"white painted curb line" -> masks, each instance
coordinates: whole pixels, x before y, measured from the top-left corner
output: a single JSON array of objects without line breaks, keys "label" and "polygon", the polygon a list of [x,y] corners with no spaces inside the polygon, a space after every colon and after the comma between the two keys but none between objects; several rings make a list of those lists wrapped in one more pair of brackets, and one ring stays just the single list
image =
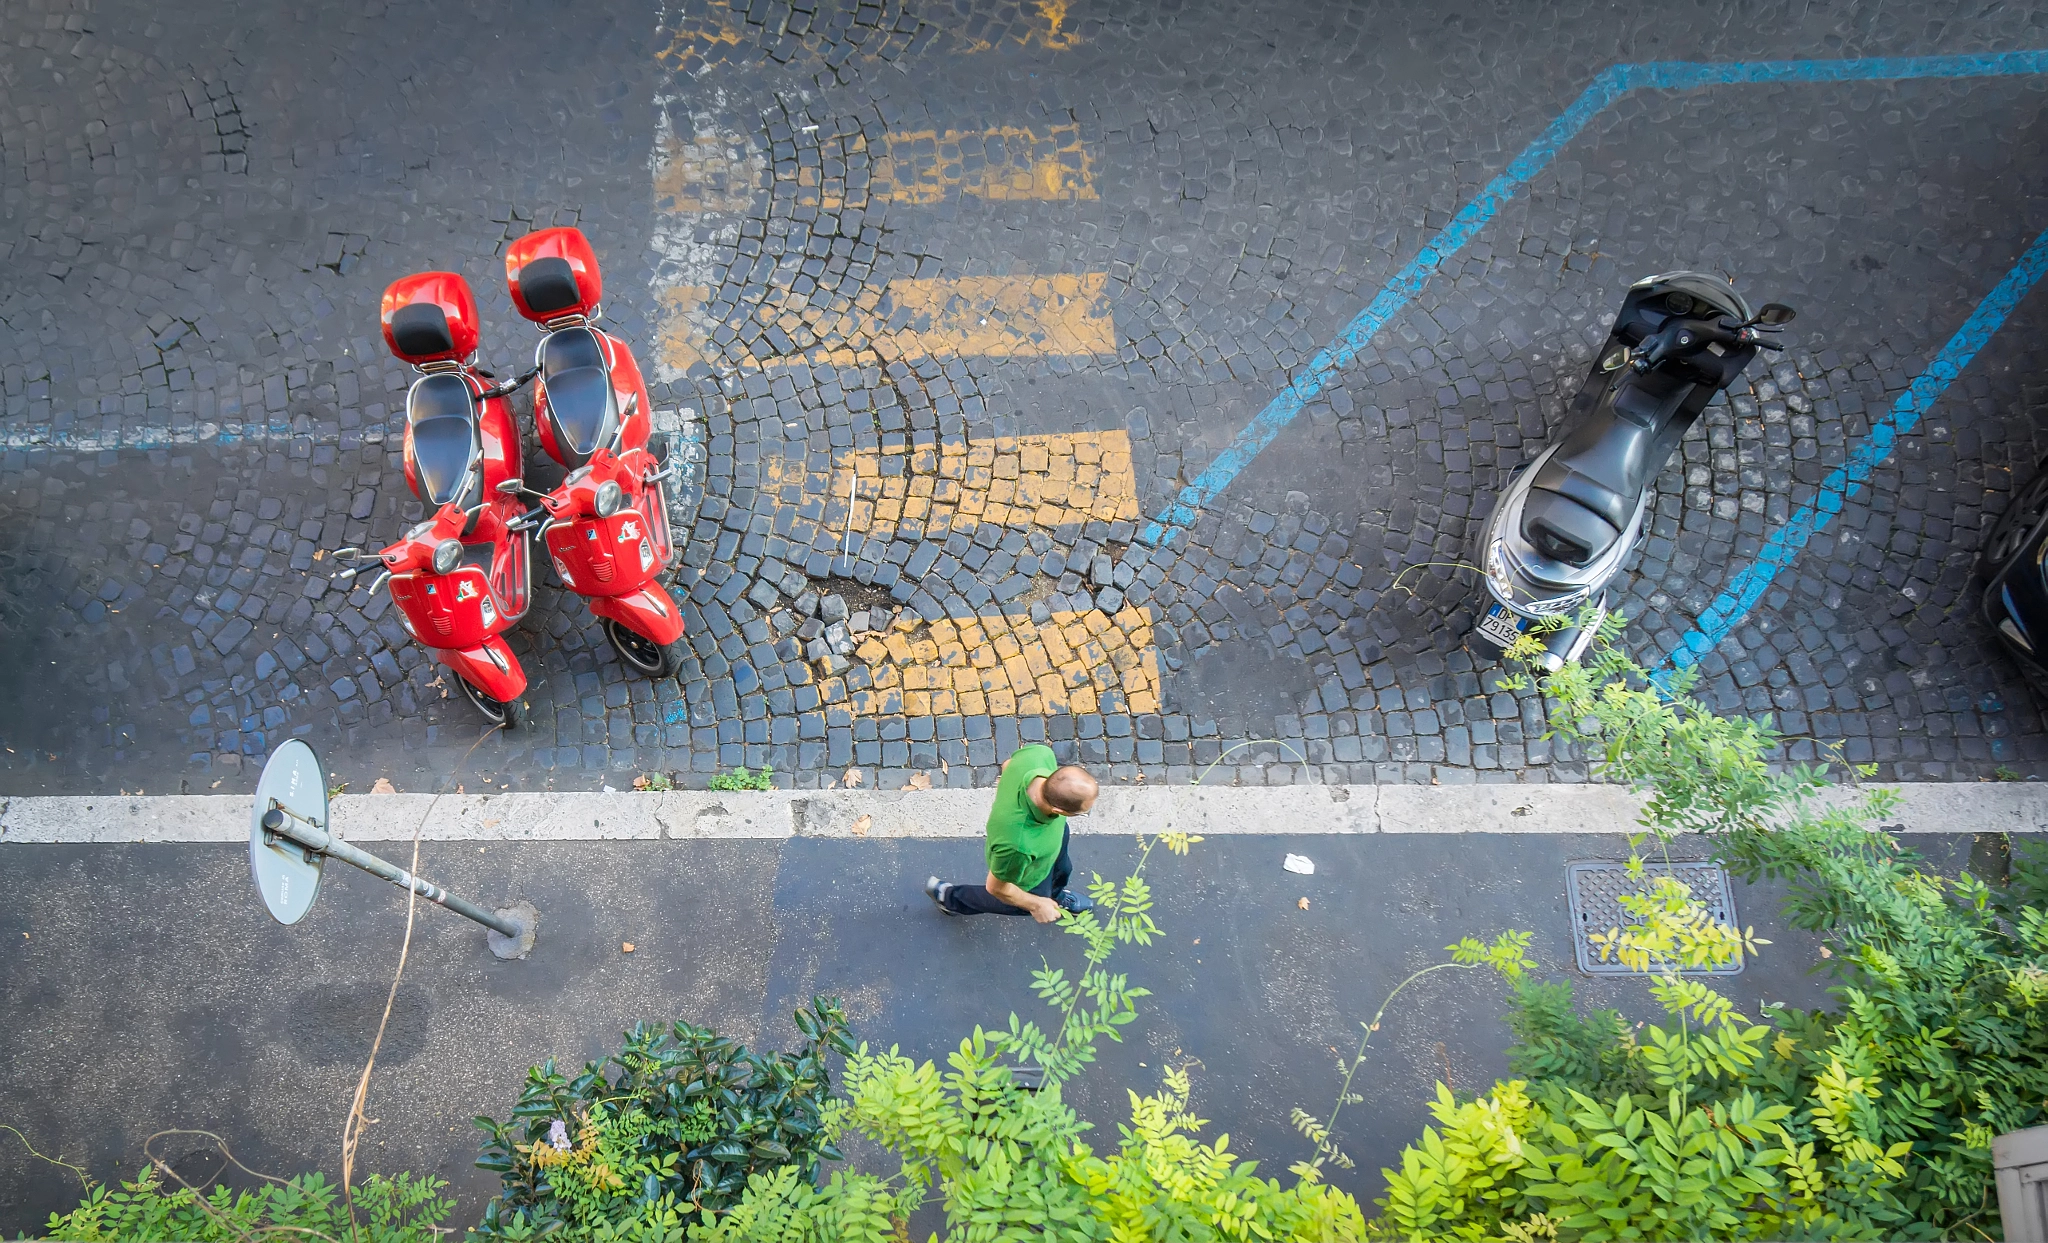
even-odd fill
[{"label": "white painted curb line", "polygon": [[[434,796],[423,794],[345,795],[333,800],[334,827],[344,838],[363,842],[409,841],[423,816],[426,840],[529,841],[979,837],[988,811],[990,790],[864,791],[533,793]],[[1634,832],[1641,799],[1621,789],[1602,785],[1486,786],[1307,786],[1277,787],[1105,787],[1092,815],[1073,821],[1076,833],[1116,835],[1176,830],[1210,836],[1257,834],[1569,834]],[[247,840],[251,802],[247,796],[20,797],[0,800],[0,843],[242,842]],[[2021,783],[1903,784],[1896,826],[1912,833],[2048,832],[2048,786]]]}]

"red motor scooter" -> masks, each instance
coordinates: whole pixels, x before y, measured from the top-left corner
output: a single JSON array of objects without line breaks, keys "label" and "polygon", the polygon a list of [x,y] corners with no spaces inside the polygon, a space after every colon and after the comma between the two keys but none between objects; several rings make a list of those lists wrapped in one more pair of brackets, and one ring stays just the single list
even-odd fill
[{"label": "red motor scooter", "polygon": [[348,566],[335,577],[353,580],[373,560],[384,569],[371,590],[388,585],[406,631],[453,672],[467,697],[497,726],[517,730],[525,724],[527,675],[501,635],[524,615],[530,603],[530,555],[526,533],[538,518],[519,502],[521,459],[517,430],[506,397],[528,378],[490,387],[474,365],[479,330],[475,298],[461,275],[429,271],[404,278],[388,287],[382,301],[382,331],[392,352],[422,373],[407,392],[404,467],[408,486],[434,513],[376,554],[345,547],[333,555]]},{"label": "red motor scooter", "polygon": [[688,655],[681,610],[658,578],[676,561],[663,484],[672,474],[666,435],[654,433],[646,386],[630,348],[595,325],[601,315],[602,277],[593,249],[579,229],[563,227],[536,231],[511,244],[506,255],[507,285],[518,312],[546,333],[536,351],[535,423],[543,450],[571,473],[549,493],[532,492],[548,515],[540,535],[558,575],[570,590],[585,597],[613,647],[629,668],[651,677],[674,677]]}]

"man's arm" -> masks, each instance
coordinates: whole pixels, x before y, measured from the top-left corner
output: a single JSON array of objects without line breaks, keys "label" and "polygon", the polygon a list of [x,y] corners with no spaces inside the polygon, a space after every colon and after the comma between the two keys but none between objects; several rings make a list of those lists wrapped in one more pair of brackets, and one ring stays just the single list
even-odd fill
[{"label": "man's arm", "polygon": [[986,888],[993,896],[1010,905],[1026,910],[1039,923],[1055,923],[1062,914],[1061,908],[1052,899],[1032,894],[1012,883],[1000,879],[991,871],[987,876]]}]

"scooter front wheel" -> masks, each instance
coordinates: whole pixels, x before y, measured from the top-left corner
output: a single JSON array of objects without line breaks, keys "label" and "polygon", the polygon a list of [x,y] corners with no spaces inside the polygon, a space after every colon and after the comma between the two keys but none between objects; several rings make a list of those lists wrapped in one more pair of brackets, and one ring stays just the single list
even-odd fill
[{"label": "scooter front wheel", "polygon": [[641,675],[654,678],[672,677],[679,673],[687,654],[686,640],[680,638],[666,645],[658,644],[608,617],[601,622],[605,635],[626,666]]},{"label": "scooter front wheel", "polygon": [[524,729],[527,719],[526,704],[522,698],[516,698],[510,701],[497,701],[464,678],[458,676],[457,680],[468,698],[492,725],[510,732],[517,732]]}]

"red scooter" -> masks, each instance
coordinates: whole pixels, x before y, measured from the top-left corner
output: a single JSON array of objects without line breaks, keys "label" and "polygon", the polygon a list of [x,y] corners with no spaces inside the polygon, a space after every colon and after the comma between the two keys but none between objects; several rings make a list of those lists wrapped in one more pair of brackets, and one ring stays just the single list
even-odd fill
[{"label": "red scooter", "polygon": [[654,433],[646,386],[632,352],[623,342],[594,326],[601,314],[602,276],[592,248],[579,229],[563,227],[536,231],[511,244],[506,255],[507,285],[518,312],[546,333],[536,351],[535,423],[543,450],[571,473],[548,494],[526,490],[547,512],[540,536],[565,587],[587,599],[608,640],[628,667],[650,677],[674,677],[689,654],[680,609],[658,579],[676,560],[663,484],[672,473],[666,436]]},{"label": "red scooter", "polygon": [[405,477],[415,496],[436,509],[433,515],[375,554],[354,547],[337,550],[334,558],[349,565],[335,576],[353,580],[373,560],[384,569],[371,590],[388,585],[406,631],[454,673],[465,694],[493,724],[515,731],[525,724],[527,675],[501,635],[524,615],[530,603],[530,555],[526,533],[538,518],[519,503],[521,455],[517,431],[506,397],[529,377],[490,387],[473,363],[479,337],[475,298],[461,275],[429,271],[404,278],[385,290],[381,316],[384,336],[393,353],[422,373],[406,393]]}]

